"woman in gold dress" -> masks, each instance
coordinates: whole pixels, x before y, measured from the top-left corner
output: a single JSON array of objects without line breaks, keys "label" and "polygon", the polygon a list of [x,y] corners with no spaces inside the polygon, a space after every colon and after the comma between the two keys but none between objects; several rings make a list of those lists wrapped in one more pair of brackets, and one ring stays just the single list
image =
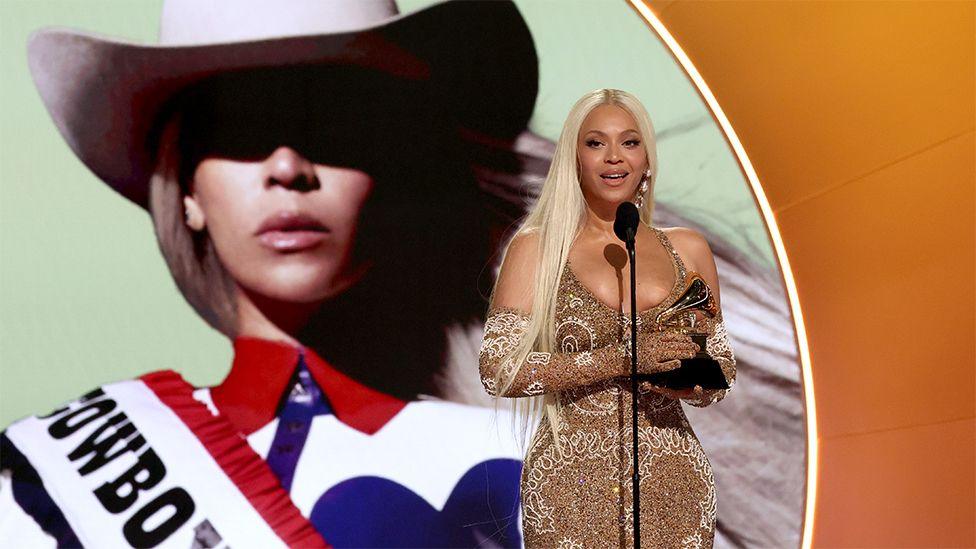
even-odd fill
[{"label": "woman in gold dress", "polygon": [[[531,547],[633,546],[632,479],[632,441],[630,361],[629,265],[626,252],[612,230],[618,204],[630,199],[639,205],[641,222],[636,239],[638,330],[638,372],[647,374],[678,368],[680,359],[693,357],[698,348],[687,335],[660,329],[654,317],[677,299],[691,270],[700,274],[719,301],[719,282],[711,250],[699,232],[683,228],[659,229],[651,225],[657,164],[653,125],[637,98],[620,90],[602,89],[587,94],[576,103],[565,122],[542,193],[506,249],[488,311],[480,357],[481,377],[487,391],[497,397],[518,397],[525,418],[537,418],[521,477],[521,503],[525,545]],[[701,407],[722,399],[729,390],[673,390],[643,382],[638,390],[638,426],[641,540],[645,547],[711,547],[714,538],[716,499],[712,468],[678,401]],[[735,361],[720,311],[697,326],[707,333],[706,351],[719,362],[731,389],[735,379]]]}]

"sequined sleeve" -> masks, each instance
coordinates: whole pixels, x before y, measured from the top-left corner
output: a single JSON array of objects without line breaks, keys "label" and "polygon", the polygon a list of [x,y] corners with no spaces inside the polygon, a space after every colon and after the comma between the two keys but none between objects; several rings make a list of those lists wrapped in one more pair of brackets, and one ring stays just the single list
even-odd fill
[{"label": "sequined sleeve", "polygon": [[480,376],[485,389],[491,396],[497,396],[498,372],[510,373],[517,369],[518,373],[510,387],[500,397],[526,397],[567,390],[576,387],[590,385],[609,378],[628,374],[628,360],[624,344],[610,345],[590,351],[571,352],[565,353],[531,352],[521,364],[516,364],[510,356],[519,344],[529,323],[529,316],[520,310],[504,307],[493,307],[488,312],[483,340],[479,355]]},{"label": "sequined sleeve", "polygon": [[709,322],[710,326],[706,340],[706,350],[708,354],[717,360],[729,385],[729,389],[706,389],[701,399],[684,399],[689,404],[696,407],[704,407],[723,399],[734,386],[736,377],[736,360],[731,345],[721,311]]}]

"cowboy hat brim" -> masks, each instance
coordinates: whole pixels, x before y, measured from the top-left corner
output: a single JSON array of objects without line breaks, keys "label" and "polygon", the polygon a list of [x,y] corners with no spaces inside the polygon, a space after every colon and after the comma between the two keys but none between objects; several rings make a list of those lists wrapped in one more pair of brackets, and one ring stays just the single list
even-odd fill
[{"label": "cowboy hat brim", "polygon": [[203,45],[167,46],[138,44],[71,30],[45,29],[32,34],[27,47],[30,71],[50,116],[72,150],[95,175],[141,207],[148,208],[148,183],[155,159],[149,137],[166,102],[191,85],[216,74],[251,69],[313,64],[354,65],[374,69],[399,79],[427,81],[439,94],[465,131],[495,139],[511,140],[525,127],[533,110],[538,84],[537,60],[531,35],[516,7],[510,2],[446,2],[387,20],[383,24],[344,32]]}]

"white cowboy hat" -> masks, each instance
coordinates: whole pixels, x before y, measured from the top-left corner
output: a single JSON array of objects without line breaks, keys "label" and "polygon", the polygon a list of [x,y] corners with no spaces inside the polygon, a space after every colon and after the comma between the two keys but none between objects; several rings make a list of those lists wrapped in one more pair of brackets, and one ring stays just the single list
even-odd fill
[{"label": "white cowboy hat", "polygon": [[451,110],[466,132],[494,140],[512,140],[525,127],[533,108],[537,90],[537,60],[531,36],[517,8],[509,1],[447,1],[401,16],[392,0],[166,0],[163,6],[158,44],[132,43],[73,30],[49,28],[36,31],[28,42],[28,61],[35,84],[56,126],[79,159],[102,180],[141,207],[147,208],[148,186],[155,154],[148,140],[160,111],[177,92],[209,76],[237,70],[311,64],[358,65],[401,79],[426,81],[435,88],[451,91],[437,96],[455,99],[444,107]]}]

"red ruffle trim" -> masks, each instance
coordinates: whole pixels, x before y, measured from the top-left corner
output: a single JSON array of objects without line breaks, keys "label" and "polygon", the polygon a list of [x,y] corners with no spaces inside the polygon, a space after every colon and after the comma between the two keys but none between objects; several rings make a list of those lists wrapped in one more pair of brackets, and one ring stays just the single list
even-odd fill
[{"label": "red ruffle trim", "polygon": [[273,530],[289,547],[316,548],[326,548],[330,547],[307,519],[299,512],[266,463],[233,428],[225,418],[212,415],[206,405],[192,397],[194,388],[177,373],[169,370],[145,374],[140,378],[156,395],[167,406],[182,420],[201,442],[220,467]]}]

